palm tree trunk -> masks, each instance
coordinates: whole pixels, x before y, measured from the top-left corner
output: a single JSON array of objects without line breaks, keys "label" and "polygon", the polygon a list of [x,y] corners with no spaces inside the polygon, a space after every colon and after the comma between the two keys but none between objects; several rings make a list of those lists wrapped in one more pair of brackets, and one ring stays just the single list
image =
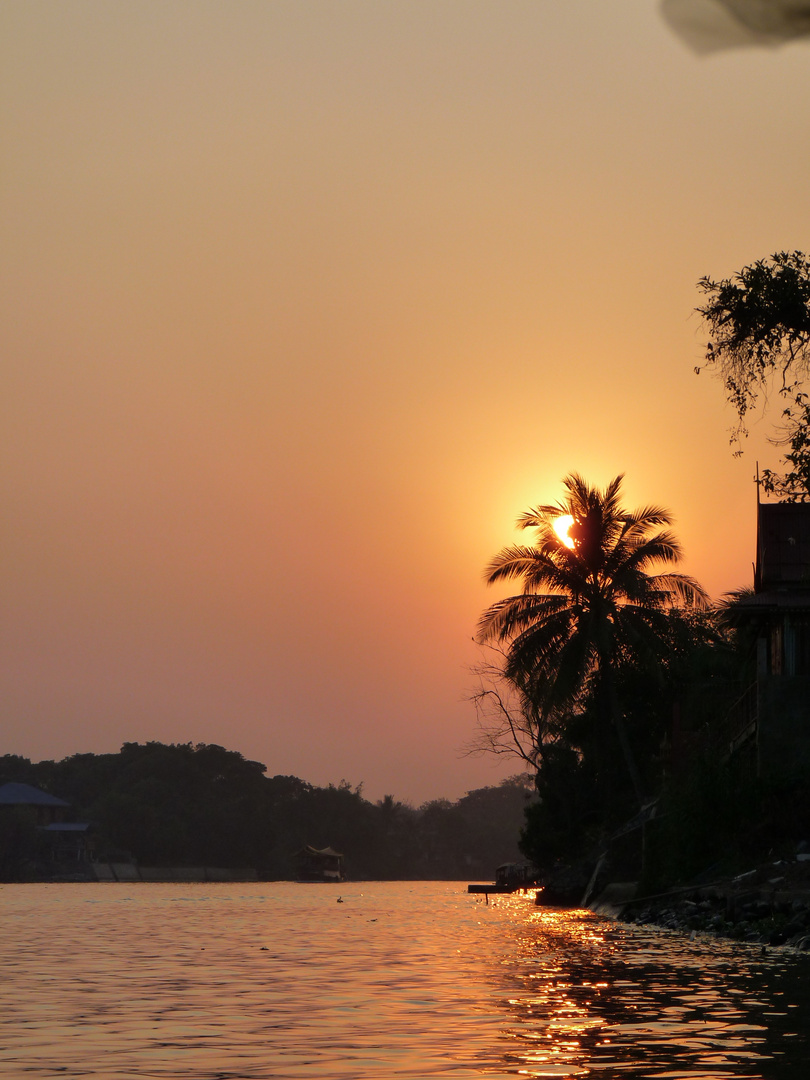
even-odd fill
[{"label": "palm tree trunk", "polygon": [[645,801],[642,788],[641,781],[628,735],[622,712],[617,708],[613,715],[613,721],[616,728],[625,761],[640,809],[643,807]]},{"label": "palm tree trunk", "polygon": [[618,702],[612,670],[609,661],[602,666],[601,676],[602,680],[602,688],[607,702],[610,719],[616,730],[627,769],[640,810],[645,802],[640,775],[638,770],[622,712]]}]

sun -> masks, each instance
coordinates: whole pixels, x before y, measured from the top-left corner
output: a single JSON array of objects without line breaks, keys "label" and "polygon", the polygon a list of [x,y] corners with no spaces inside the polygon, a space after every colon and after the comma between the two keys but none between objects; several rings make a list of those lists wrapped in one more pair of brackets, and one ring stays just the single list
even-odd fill
[{"label": "sun", "polygon": [[555,532],[564,545],[570,549],[574,548],[575,544],[569,533],[570,528],[574,523],[574,518],[570,515],[562,515],[554,520],[553,524],[553,528]]}]

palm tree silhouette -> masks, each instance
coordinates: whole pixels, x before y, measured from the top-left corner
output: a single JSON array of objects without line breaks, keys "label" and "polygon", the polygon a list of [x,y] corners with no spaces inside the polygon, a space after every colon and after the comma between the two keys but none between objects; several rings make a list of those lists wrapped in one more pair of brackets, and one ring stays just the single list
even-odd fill
[{"label": "palm tree silhouette", "polygon": [[[709,602],[706,593],[694,578],[674,572],[650,573],[658,566],[674,565],[681,557],[680,544],[671,532],[660,527],[671,524],[671,513],[656,505],[629,512],[619,504],[623,475],[616,476],[602,491],[590,485],[576,472],[563,479],[566,497],[556,504],[539,506],[520,515],[518,528],[537,530],[535,546],[510,546],[497,553],[484,572],[489,585],[507,579],[522,579],[522,593],[497,601],[482,614],[477,631],[482,642],[497,640],[505,649],[504,674],[537,709],[539,739],[545,730],[558,729],[561,714],[581,711],[586,703],[593,703],[601,722],[614,724],[638,800],[644,802],[640,777],[632,754],[617,691],[618,675],[636,665],[662,663],[673,646],[674,617],[681,608],[706,609]],[[554,522],[567,514],[573,519],[567,541],[554,530]]]}]

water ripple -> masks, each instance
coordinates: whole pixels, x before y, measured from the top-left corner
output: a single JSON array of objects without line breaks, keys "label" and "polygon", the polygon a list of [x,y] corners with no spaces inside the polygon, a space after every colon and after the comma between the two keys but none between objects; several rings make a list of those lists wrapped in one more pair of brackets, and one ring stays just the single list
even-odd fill
[{"label": "water ripple", "polygon": [[524,897],[507,897],[485,906],[456,883],[366,883],[341,887],[343,903],[336,907],[334,887],[278,883],[251,885],[13,885],[1,887],[0,1075],[38,1080],[56,1077],[125,1080],[386,1080],[529,1077],[660,1078],[664,1080],[779,1080],[809,1063],[807,957],[733,943],[686,939],[646,928],[617,926],[586,913],[537,909]]}]

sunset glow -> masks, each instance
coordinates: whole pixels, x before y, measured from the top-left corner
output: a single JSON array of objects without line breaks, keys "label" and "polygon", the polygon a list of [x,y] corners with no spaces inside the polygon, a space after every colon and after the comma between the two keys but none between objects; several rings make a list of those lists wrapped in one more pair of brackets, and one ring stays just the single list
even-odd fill
[{"label": "sunset glow", "polygon": [[563,515],[554,520],[553,527],[555,532],[564,545],[570,549],[574,549],[575,543],[569,534],[569,530],[574,523],[574,518],[570,515]]},{"label": "sunset glow", "polygon": [[10,1],[0,5],[0,124],[3,140],[4,313],[0,321],[0,481],[4,495],[0,707],[5,752],[39,759],[118,751],[123,741],[214,742],[314,784],[361,782],[368,798],[453,799],[516,772],[518,761],[463,753],[475,729],[470,670],[480,661],[473,630],[490,597],[481,570],[515,536],[514,521],[527,506],[557,505],[561,478],[575,470],[597,486],[624,472],[626,505],[662,504],[672,510],[685,565],[714,596],[751,582],[756,501],[752,464],[775,465],[779,454],[756,425],[741,461],[730,454],[722,386],[693,369],[704,360],[697,280],[723,276],[773,251],[809,247],[806,178],[810,161],[810,45],[696,57],[650,4],[332,0]]}]

